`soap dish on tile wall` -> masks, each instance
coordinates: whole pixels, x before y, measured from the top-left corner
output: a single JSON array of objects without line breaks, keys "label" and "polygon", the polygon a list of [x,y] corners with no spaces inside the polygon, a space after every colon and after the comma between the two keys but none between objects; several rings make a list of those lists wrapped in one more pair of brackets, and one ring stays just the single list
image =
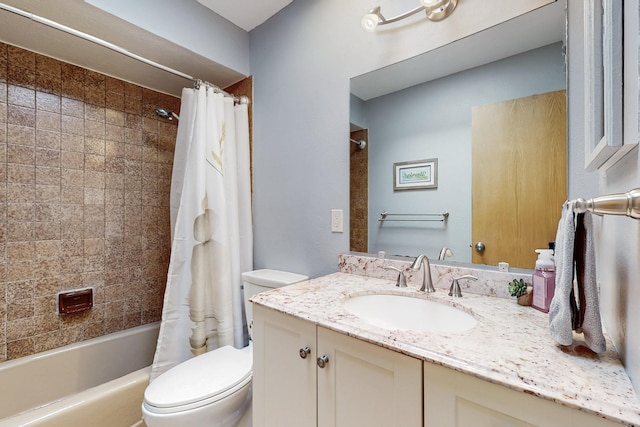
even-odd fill
[{"label": "soap dish on tile wall", "polygon": [[58,293],[58,312],[61,314],[68,314],[75,313],[91,309],[93,305],[93,288],[84,288],[80,289],[65,291]]}]

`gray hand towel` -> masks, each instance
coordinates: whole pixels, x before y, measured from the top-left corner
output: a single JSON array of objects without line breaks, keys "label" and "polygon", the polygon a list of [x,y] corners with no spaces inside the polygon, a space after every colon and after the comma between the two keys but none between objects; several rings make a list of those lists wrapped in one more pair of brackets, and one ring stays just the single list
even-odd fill
[{"label": "gray hand towel", "polygon": [[549,314],[549,325],[552,338],[561,345],[571,345],[573,341],[572,324],[572,311],[571,306],[573,283],[574,261],[574,243],[575,235],[574,214],[573,210],[574,204],[571,200],[564,204],[561,218],[559,222],[556,238],[555,256],[554,256],[556,268],[556,286],[553,298],[550,305]]},{"label": "gray hand towel", "polygon": [[587,211],[578,225],[576,232],[576,246],[583,246],[582,257],[581,261],[576,260],[576,267],[580,266],[580,270],[577,275],[584,278],[579,284],[580,292],[580,317],[582,321],[581,325],[575,332],[583,332],[586,345],[594,352],[599,353],[606,351],[606,341],[603,334],[599,306],[599,299],[597,285],[597,280],[595,266],[595,250],[592,235],[593,235],[592,214]]}]

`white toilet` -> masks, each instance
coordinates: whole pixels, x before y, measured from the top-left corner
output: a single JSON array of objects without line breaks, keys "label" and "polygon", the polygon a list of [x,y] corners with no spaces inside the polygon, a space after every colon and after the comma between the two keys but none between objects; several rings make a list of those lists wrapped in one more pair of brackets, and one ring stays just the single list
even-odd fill
[{"label": "white toilet", "polygon": [[[252,347],[251,343],[243,349],[226,346],[206,353],[188,360],[163,373],[145,389],[142,407],[143,419],[148,427],[252,427],[251,411]],[[243,273],[244,302],[247,324],[251,326],[252,306],[248,299],[258,293],[305,280],[309,278],[300,274],[265,269]]]}]

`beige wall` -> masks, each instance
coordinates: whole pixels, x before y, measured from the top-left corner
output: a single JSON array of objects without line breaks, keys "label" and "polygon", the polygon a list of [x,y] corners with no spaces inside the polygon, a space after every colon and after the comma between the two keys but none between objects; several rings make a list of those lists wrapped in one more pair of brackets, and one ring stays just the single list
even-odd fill
[{"label": "beige wall", "polygon": [[[135,326],[159,320],[170,250],[168,205],[176,122],[158,118],[153,111],[160,106],[179,112],[179,99],[18,48],[0,43],[0,362]],[[56,292],[88,286],[95,287],[94,309],[79,314],[59,315],[56,308]]]}]

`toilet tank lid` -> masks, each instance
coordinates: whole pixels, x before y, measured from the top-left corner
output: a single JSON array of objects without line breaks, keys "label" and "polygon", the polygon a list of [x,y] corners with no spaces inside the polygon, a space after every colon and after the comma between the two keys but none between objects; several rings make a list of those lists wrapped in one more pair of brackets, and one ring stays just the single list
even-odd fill
[{"label": "toilet tank lid", "polygon": [[246,282],[266,287],[275,288],[292,284],[307,280],[308,280],[308,276],[284,271],[265,269],[261,269],[259,270],[251,271],[242,273],[242,279]]}]

